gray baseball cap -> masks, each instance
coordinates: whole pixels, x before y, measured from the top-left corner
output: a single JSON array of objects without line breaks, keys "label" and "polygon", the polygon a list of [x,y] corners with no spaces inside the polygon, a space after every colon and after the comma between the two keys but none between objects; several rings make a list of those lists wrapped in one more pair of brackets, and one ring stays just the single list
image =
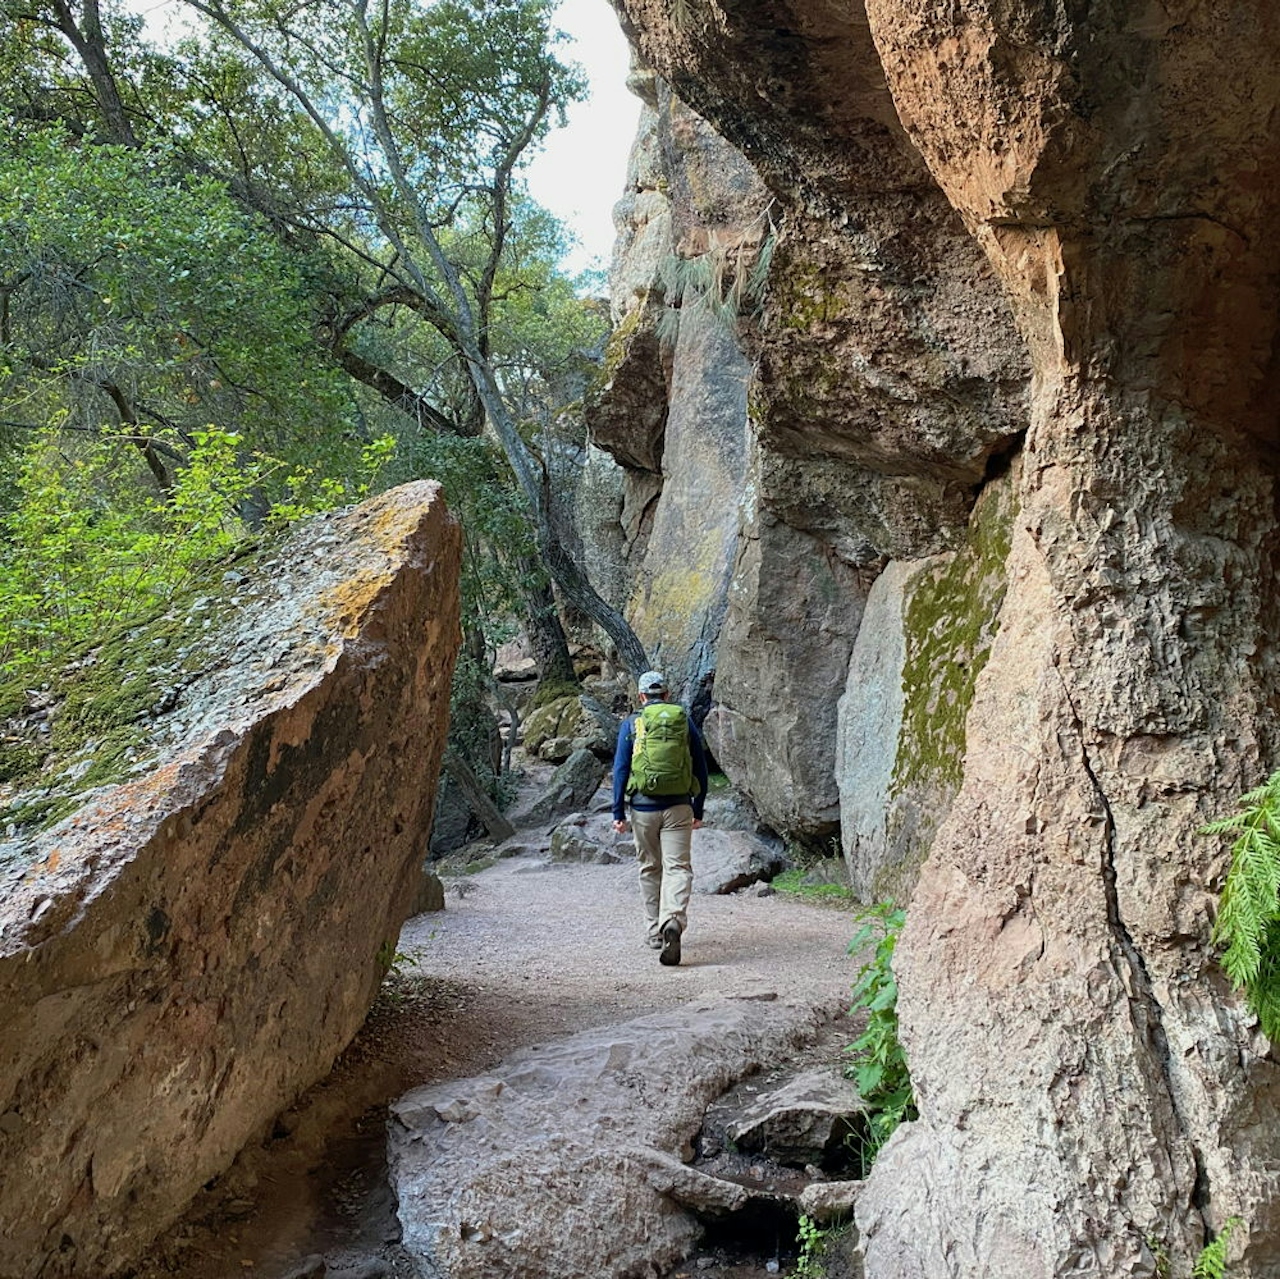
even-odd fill
[{"label": "gray baseball cap", "polygon": [[661,672],[650,670],[641,675],[638,681],[638,691],[647,696],[657,693],[665,693],[668,687],[666,678]]}]

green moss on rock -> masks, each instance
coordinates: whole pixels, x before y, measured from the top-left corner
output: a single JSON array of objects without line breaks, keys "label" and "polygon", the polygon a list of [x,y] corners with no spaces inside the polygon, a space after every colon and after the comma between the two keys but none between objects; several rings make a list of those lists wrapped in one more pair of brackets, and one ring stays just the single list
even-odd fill
[{"label": "green moss on rock", "polygon": [[[218,565],[150,617],[128,625],[74,654],[39,696],[50,706],[45,733],[30,721],[27,690],[8,684],[0,689],[0,717],[4,740],[0,745],[0,782],[7,792],[0,800],[0,826],[34,830],[52,824],[77,808],[88,790],[122,781],[153,749],[149,741],[169,690],[188,681],[207,666],[218,641],[224,611],[232,606],[219,596],[229,594],[219,579],[224,566]],[[198,615],[201,626],[193,630],[193,618]]]},{"label": "green moss on rock", "polygon": [[939,564],[924,570],[909,586],[903,617],[906,651],[902,680],[904,707],[891,791],[894,796],[921,785],[956,789],[962,781],[966,739],[966,722],[977,680],[988,658],[998,627],[999,613],[1006,589],[1006,566],[1015,511],[1012,483],[1003,481],[989,485],[975,507],[964,547]]},{"label": "green moss on rock", "polygon": [[531,706],[535,711],[550,706],[567,698],[577,698],[581,693],[581,688],[576,684],[567,680],[549,680],[539,683],[531,702]]}]

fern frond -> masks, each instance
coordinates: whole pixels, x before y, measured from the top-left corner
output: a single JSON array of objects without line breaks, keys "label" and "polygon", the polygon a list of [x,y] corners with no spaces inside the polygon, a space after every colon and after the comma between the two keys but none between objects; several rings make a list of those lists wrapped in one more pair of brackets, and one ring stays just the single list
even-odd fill
[{"label": "fern frond", "polygon": [[1241,799],[1242,812],[1203,827],[1204,834],[1237,833],[1212,935],[1213,942],[1223,946],[1222,964],[1235,987],[1244,989],[1246,1001],[1261,1023],[1264,1034],[1274,1041],[1280,1033],[1280,770]]},{"label": "fern frond", "polygon": [[1249,813],[1241,812],[1206,824],[1199,829],[1199,833],[1209,835],[1233,832],[1241,829],[1247,825],[1250,819]]},{"label": "fern frond", "polygon": [[1223,1279],[1226,1273],[1228,1248],[1232,1234],[1244,1223],[1241,1217],[1233,1216],[1225,1223],[1221,1232],[1202,1250],[1194,1264],[1192,1272],[1193,1279]]}]

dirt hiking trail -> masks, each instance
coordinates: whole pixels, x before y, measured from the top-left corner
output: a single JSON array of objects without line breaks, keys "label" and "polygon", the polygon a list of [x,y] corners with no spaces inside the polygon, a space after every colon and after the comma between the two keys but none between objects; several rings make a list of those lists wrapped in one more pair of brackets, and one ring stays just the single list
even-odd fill
[{"label": "dirt hiking trail", "polygon": [[[223,1176],[208,1185],[186,1220],[161,1240],[136,1278],[224,1279],[237,1274],[269,1279],[375,1279],[377,1275],[416,1276],[414,1264],[396,1248],[397,1224],[385,1166],[385,1104],[413,1086],[485,1073],[514,1050],[698,1000],[774,994],[839,1010],[847,1003],[857,962],[845,952],[854,928],[850,910],[810,904],[752,886],[728,896],[693,895],[680,967],[663,967],[645,943],[635,863],[604,865],[551,863],[539,850],[448,881],[445,910],[411,918],[401,933],[397,962],[364,1028],[325,1081],[315,1087]],[[722,1276],[756,1274],[756,1270],[723,1269]]]}]

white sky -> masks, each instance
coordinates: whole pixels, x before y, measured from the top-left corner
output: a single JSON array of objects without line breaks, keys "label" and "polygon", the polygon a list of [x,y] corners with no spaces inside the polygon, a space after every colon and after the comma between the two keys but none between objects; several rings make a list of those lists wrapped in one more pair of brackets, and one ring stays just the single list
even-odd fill
[{"label": "white sky", "polygon": [[571,107],[566,128],[550,136],[541,154],[533,160],[527,177],[531,193],[576,235],[580,245],[565,259],[564,268],[571,273],[590,268],[608,268],[614,240],[611,206],[622,196],[628,155],[636,129],[641,104],[625,87],[629,64],[629,49],[608,0],[562,0],[557,12],[557,24],[571,39],[561,55],[582,65],[590,81],[590,98]]}]

